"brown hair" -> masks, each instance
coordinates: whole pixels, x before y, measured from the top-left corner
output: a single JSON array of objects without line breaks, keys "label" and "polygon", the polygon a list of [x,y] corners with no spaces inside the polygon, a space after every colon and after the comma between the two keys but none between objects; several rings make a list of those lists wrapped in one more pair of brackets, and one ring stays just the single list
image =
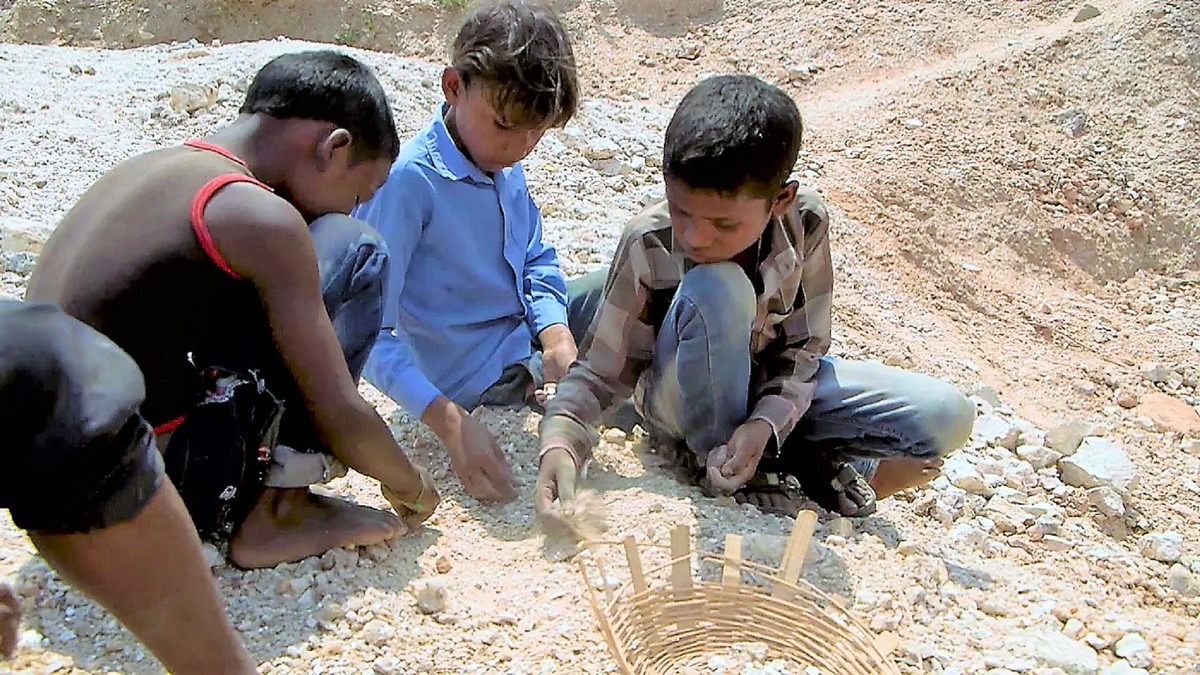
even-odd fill
[{"label": "brown hair", "polygon": [[453,43],[450,63],[468,86],[477,81],[485,87],[491,104],[517,126],[541,126],[562,127],[575,114],[579,101],[579,88],[573,51],[565,31],[553,11],[538,4],[521,0],[485,0],[469,12]]}]

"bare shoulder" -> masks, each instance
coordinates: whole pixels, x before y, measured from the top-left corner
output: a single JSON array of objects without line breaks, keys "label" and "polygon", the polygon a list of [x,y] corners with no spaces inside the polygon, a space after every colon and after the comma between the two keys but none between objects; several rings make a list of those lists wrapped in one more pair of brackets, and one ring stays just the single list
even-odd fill
[{"label": "bare shoulder", "polygon": [[284,198],[258,185],[251,183],[233,183],[221,189],[210,201],[205,210],[205,222],[217,248],[233,270],[243,277],[253,280],[276,275],[283,269],[297,265],[315,265],[315,256],[306,221],[297,209]]}]

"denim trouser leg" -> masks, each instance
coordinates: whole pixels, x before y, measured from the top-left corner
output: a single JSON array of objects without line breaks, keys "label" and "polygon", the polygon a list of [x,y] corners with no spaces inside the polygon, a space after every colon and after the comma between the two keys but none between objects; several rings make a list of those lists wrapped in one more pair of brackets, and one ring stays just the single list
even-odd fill
[{"label": "denim trouser leg", "polygon": [[[330,214],[317,219],[310,226],[318,261],[323,300],[339,342],[350,374],[357,382],[379,332],[382,320],[383,285],[388,263],[386,247],[379,235],[364,222],[341,214]],[[266,482],[271,487],[302,487],[343,475],[346,469],[327,450],[317,434],[305,401],[273,347],[267,360],[272,364],[263,370],[267,386],[286,406],[279,438],[280,444],[273,456]]]},{"label": "denim trouser leg", "polygon": [[975,416],[974,405],[951,384],[931,377],[885,366],[875,362],[855,361],[826,357],[821,359],[814,401],[785,442],[781,455],[794,457],[798,453],[829,453],[837,459],[851,461],[863,476],[872,476],[880,459],[902,457],[933,458],[946,456],[968,441]]},{"label": "denim trouser leg", "polygon": [[733,432],[747,417],[751,369],[750,334],[756,311],[756,296],[753,286],[741,268],[732,262],[699,265],[685,274],[670,306],[656,341],[654,357],[648,373],[641,403],[642,413],[651,428],[685,441],[702,462],[714,447],[727,443]]}]

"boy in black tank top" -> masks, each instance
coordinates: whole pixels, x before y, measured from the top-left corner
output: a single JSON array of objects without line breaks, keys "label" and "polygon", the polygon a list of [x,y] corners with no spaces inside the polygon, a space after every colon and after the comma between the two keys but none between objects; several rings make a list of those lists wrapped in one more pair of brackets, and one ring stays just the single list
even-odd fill
[{"label": "boy in black tank top", "polygon": [[[381,185],[400,145],[382,86],[365,66],[345,55],[324,51],[282,55],[267,64],[252,82],[238,120],[208,138],[138,156],[119,164],[84,194],[45,244],[26,297],[53,303],[106,335],[132,356],[145,375],[147,395],[141,412],[156,429],[168,471],[203,537],[229,540],[229,558],[242,568],[267,567],[345,546],[377,543],[401,534],[430,516],[440,497],[425,472],[410,462],[376,412],[357,392],[357,379],[379,329],[386,251],[370,227],[345,215]],[[307,486],[344,472],[343,463],[377,480],[399,516],[312,493]]]}]

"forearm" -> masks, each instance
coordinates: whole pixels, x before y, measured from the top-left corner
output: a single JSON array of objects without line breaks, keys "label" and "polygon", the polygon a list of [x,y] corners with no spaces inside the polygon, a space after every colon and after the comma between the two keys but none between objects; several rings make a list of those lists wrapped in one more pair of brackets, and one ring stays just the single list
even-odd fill
[{"label": "forearm", "polygon": [[782,444],[800,419],[809,409],[816,390],[816,375],[819,368],[819,355],[800,349],[791,349],[785,354],[765,365],[774,375],[763,382],[757,391],[750,418],[764,421],[770,425],[778,443]]},{"label": "forearm", "polygon": [[416,468],[394,439],[387,425],[373,408],[364,400],[360,399],[361,403],[352,406],[342,414],[338,414],[330,449],[336,458],[354,470],[378,480],[385,486],[404,496],[416,494],[421,489],[421,480]]}]

